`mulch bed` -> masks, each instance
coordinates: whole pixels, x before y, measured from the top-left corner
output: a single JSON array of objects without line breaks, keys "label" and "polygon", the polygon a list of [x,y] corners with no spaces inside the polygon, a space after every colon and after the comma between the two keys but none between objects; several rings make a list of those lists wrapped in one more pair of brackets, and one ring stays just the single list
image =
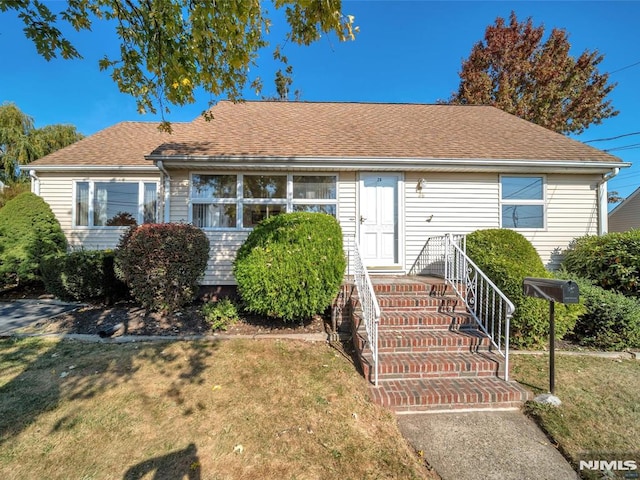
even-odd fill
[{"label": "mulch bed", "polygon": [[[112,306],[100,304],[89,304],[47,320],[37,322],[32,330],[38,333],[98,334],[101,330],[122,323],[123,327],[117,334],[152,336],[209,335],[217,333],[232,335],[252,335],[302,333],[322,333],[328,331],[328,322],[321,316],[316,316],[302,323],[288,323],[281,320],[261,316],[245,315],[236,324],[228,326],[227,330],[212,330],[200,312],[202,304],[198,302],[171,314],[165,314],[157,312],[149,312],[132,301],[121,301]],[[34,299],[53,298],[35,287],[30,290],[12,290],[0,292],[0,301],[30,298]]]}]

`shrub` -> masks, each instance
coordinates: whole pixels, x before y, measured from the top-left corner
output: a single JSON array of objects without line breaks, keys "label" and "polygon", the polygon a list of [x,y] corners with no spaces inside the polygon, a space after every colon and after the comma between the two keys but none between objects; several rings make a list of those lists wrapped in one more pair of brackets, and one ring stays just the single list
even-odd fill
[{"label": "shrub", "polygon": [[65,251],[67,246],[66,239],[58,222],[50,208],[40,197],[29,192],[25,192],[10,200],[0,211],[0,285],[19,284],[41,281],[41,265],[44,259],[57,255]]},{"label": "shrub", "polygon": [[601,236],[586,236],[575,239],[564,253],[563,267],[570,273],[592,280],[597,284],[606,289],[616,290],[626,295],[635,296],[640,296],[640,228],[629,232],[617,233],[611,233]]},{"label": "shrub", "polygon": [[[549,307],[547,301],[524,296],[522,284],[525,277],[535,277],[550,278],[551,274],[545,268],[537,252],[531,243],[519,233],[508,229],[477,230],[467,236],[467,254],[478,266],[503,292],[515,304],[515,312],[511,320],[511,344],[516,347],[538,347],[547,343],[549,331]],[[578,307],[556,304],[556,338],[561,338],[572,329],[578,313]]]},{"label": "shrub", "polygon": [[12,199],[25,192],[30,192],[31,186],[29,181],[19,181],[14,183],[6,185],[2,191],[0,191],[0,210],[8,202]]},{"label": "shrub", "polygon": [[120,298],[126,297],[127,287],[115,277],[114,268],[114,252],[97,250],[78,250],[70,253],[50,258],[43,263],[43,278],[46,290],[61,299],[83,301],[98,298],[104,298],[108,304]]},{"label": "shrub", "polygon": [[640,300],[594,285],[591,280],[569,274],[562,277],[577,281],[580,292],[580,302],[584,307],[584,311],[578,318],[574,330],[574,335],[580,344],[585,346],[608,350],[623,350],[629,348],[640,348]]},{"label": "shrub", "polygon": [[122,237],[116,251],[116,273],[129,287],[132,295],[141,305],[150,310],[159,310],[172,311],[192,301],[199,290],[199,282],[205,271],[209,255],[209,241],[203,231],[196,227],[186,224],[147,224],[130,228]]},{"label": "shrub", "polygon": [[336,219],[329,215],[316,213],[298,212],[274,216],[260,223],[251,233],[237,254],[233,269],[238,285],[238,291],[248,311],[272,317],[279,317],[287,321],[300,320],[325,311],[337,294],[343,278],[345,267],[341,229]]},{"label": "shrub", "polygon": [[204,304],[201,310],[206,322],[209,324],[212,330],[226,330],[229,325],[232,325],[239,321],[239,314],[236,305],[228,298],[224,298],[216,302],[209,302]]}]

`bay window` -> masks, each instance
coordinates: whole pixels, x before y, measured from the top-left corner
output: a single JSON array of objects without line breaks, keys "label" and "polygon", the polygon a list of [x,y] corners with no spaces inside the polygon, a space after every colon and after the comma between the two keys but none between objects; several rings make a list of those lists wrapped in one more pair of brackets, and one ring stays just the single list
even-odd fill
[{"label": "bay window", "polygon": [[337,216],[337,177],[333,175],[296,175],[280,173],[266,174],[192,174],[190,188],[191,220],[193,224],[201,228],[252,228],[262,220],[281,213],[299,211],[319,212]]},{"label": "bay window", "polygon": [[136,225],[144,223],[152,223],[157,221],[157,184],[152,182],[114,182],[80,181],[75,183],[75,196],[74,225],[82,227],[116,227]]}]

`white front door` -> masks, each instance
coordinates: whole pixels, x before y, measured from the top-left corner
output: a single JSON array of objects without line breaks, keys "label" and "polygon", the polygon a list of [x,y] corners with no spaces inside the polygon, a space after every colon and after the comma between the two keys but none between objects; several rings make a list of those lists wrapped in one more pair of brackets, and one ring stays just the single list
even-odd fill
[{"label": "white front door", "polygon": [[362,174],[360,178],[359,210],[360,214],[360,244],[365,265],[369,267],[385,267],[397,265],[399,261],[398,234],[399,230],[398,225],[398,184],[401,177],[397,174],[378,173],[380,174]]}]

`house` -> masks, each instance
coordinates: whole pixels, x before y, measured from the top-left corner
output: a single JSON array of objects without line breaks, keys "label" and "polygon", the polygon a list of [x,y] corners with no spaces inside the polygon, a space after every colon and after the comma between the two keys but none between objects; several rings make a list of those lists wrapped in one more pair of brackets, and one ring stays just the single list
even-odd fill
[{"label": "house", "polygon": [[410,270],[428,236],[467,233],[481,228],[515,228],[531,241],[548,267],[557,264],[557,254],[577,236],[607,232],[607,180],[628,165],[611,155],[491,107],[411,104],[286,102],[248,102],[236,104],[224,100],[211,109],[212,121],[200,117],[189,123],[173,124],[173,134],[160,133],[155,123],[129,122],[117,124],[30,164],[33,191],[49,202],[71,244],[88,248],[113,248],[128,224],[146,222],[190,222],[204,229],[211,240],[211,258],[203,284],[207,285],[233,285],[232,264],[236,252],[254,226],[262,219],[286,211],[319,211],[336,216],[346,236],[357,236],[369,271],[402,273]]},{"label": "house", "polygon": [[640,187],[639,187],[611,211],[608,216],[609,227],[609,231],[614,232],[624,232],[632,229],[636,229],[640,228]]}]

